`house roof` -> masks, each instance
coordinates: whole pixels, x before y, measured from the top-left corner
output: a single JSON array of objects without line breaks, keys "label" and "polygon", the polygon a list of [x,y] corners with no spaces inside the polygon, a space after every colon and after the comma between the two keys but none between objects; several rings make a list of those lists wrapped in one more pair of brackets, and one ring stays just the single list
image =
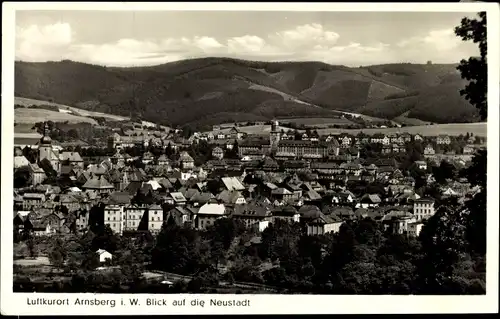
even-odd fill
[{"label": "house roof", "polygon": [[131,195],[135,195],[142,187],[142,182],[138,181],[132,181],[125,187],[124,191],[130,194]]},{"label": "house roof", "polygon": [[306,221],[309,224],[326,224],[341,223],[342,221],[341,219],[334,215],[326,215],[321,212],[318,213],[317,216],[310,218]]},{"label": "house roof", "polygon": [[306,192],[306,196],[311,200],[320,200],[322,198],[320,194],[314,190],[310,190]]},{"label": "house roof", "polygon": [[370,201],[370,202],[375,204],[376,203],[380,203],[381,201],[380,197],[376,194],[367,194],[363,196],[362,200],[366,200]]},{"label": "house roof", "polygon": [[271,194],[276,195],[288,195],[292,194],[292,192],[285,188],[281,187],[274,189],[271,192]]},{"label": "house roof", "polygon": [[427,197],[422,198],[418,199],[414,202],[427,203],[434,203],[435,201],[434,199]]},{"label": "house roof", "polygon": [[199,215],[224,215],[226,210],[224,205],[222,204],[208,203],[202,206],[201,206],[198,212]]},{"label": "house roof", "polygon": [[245,189],[244,185],[235,177],[222,177],[221,179],[223,183],[228,190],[235,190],[240,191]]},{"label": "house roof", "polygon": [[180,155],[179,160],[181,162],[193,162],[194,160],[187,152],[183,151]]},{"label": "house roof", "polygon": [[111,189],[115,187],[109,183],[104,176],[96,176],[87,181],[83,186],[84,189]]},{"label": "house roof", "polygon": [[116,191],[112,193],[107,200],[107,203],[111,205],[121,205],[119,204],[125,205],[130,204],[131,197],[129,193],[127,192],[122,192]]},{"label": "house roof", "polygon": [[308,218],[315,217],[321,212],[319,208],[317,206],[313,205],[303,205],[298,211],[301,216],[301,217]]},{"label": "house roof", "polygon": [[170,196],[175,200],[173,201],[180,202],[185,202],[186,200],[186,199],[182,193],[180,192],[172,192],[171,194],[170,192]]},{"label": "house roof", "polygon": [[233,210],[232,215],[236,216],[245,217],[264,217],[270,215],[270,211],[268,207],[260,204],[258,203],[250,203],[252,204],[239,205],[235,206]]},{"label": "house roof", "polygon": [[197,192],[195,195],[190,198],[191,203],[192,202],[201,203],[206,203],[215,198],[216,197],[212,194],[208,192],[202,192],[204,193]]},{"label": "house roof", "polygon": [[83,162],[83,160],[78,152],[62,152],[60,155],[61,162],[62,161],[68,160],[71,162]]},{"label": "house roof", "polygon": [[394,219],[401,219],[412,218],[413,216],[414,215],[407,211],[397,210],[391,210],[382,217],[382,221],[388,221]]},{"label": "house roof", "polygon": [[296,214],[298,214],[298,212],[296,208],[290,205],[286,205],[284,206],[275,208],[272,210],[272,214],[275,216],[285,216],[292,217]]},{"label": "house roof", "polygon": [[101,255],[105,253],[111,254],[109,252],[103,249],[99,249],[95,252],[99,255]]}]

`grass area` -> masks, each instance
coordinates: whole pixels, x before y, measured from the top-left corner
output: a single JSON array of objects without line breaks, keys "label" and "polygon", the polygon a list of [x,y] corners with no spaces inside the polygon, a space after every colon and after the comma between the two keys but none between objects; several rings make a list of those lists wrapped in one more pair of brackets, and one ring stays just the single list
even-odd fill
[{"label": "grass area", "polygon": [[48,257],[47,257],[42,256],[31,259],[33,258],[16,259],[13,261],[14,265],[25,266],[37,266],[50,265],[50,263]]},{"label": "grass area", "polygon": [[487,136],[487,123],[455,123],[453,124],[441,124],[418,126],[395,128],[358,129],[322,129],[317,131],[321,135],[347,133],[356,134],[360,132],[371,135],[378,133],[390,134],[393,133],[402,133],[419,134],[425,136],[436,136],[442,134],[457,136],[461,134],[465,135],[468,132],[473,134],[473,135],[485,137]]},{"label": "grass area", "polygon": [[317,127],[322,127],[326,128],[330,125],[349,125],[356,124],[351,121],[345,118],[284,118],[278,120],[282,123],[294,123],[298,125],[312,126]]},{"label": "grass area", "polygon": [[54,103],[46,101],[26,98],[20,97],[15,97],[15,104],[26,106],[37,105],[49,105],[56,106],[62,109],[71,111],[83,117],[102,117],[106,118],[110,120],[118,121],[129,120],[129,118],[121,116],[110,114],[99,112],[95,112],[82,109],[62,104]]},{"label": "grass area", "polygon": [[84,122],[92,124],[97,126],[97,121],[91,118],[64,113],[51,111],[44,109],[22,108],[15,109],[14,118],[15,123],[33,123],[47,121],[60,122],[79,123]]}]

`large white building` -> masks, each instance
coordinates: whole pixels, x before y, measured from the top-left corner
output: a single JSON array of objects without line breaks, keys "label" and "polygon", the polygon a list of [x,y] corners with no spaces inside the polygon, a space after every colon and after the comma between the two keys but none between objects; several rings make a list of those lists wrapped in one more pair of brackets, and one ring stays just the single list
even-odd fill
[{"label": "large white building", "polygon": [[423,198],[416,200],[414,203],[413,213],[417,220],[420,220],[427,219],[435,214],[434,200],[429,198]]}]

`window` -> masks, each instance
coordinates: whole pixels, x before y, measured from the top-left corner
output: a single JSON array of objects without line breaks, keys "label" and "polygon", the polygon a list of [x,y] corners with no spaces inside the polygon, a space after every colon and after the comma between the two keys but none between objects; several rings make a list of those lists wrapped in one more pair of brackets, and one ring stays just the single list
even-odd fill
[{"label": "window", "polygon": [[116,217],[113,217],[113,221],[116,221]]}]

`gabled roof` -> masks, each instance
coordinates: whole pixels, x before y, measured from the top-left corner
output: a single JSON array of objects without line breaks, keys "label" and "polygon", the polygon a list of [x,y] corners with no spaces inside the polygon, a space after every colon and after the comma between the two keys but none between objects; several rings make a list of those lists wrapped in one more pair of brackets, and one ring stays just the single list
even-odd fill
[{"label": "gabled roof", "polygon": [[195,195],[190,198],[190,201],[202,204],[209,202],[210,200],[215,198],[216,197],[212,194],[208,192],[202,192],[204,193],[197,192]]},{"label": "gabled roof", "polygon": [[322,198],[320,194],[314,190],[310,190],[306,192],[306,196],[311,200],[320,200]]},{"label": "gabled roof", "polygon": [[193,162],[194,160],[187,152],[183,151],[180,155],[179,160],[181,162]]},{"label": "gabled roof", "polygon": [[107,204],[114,205],[125,205],[130,204],[131,199],[131,195],[127,192],[122,192],[116,191],[112,193],[111,193],[107,201]]},{"label": "gabled roof", "polygon": [[84,189],[111,189],[115,187],[109,183],[106,179],[105,177],[101,176],[97,177],[94,177],[87,181],[83,186]]},{"label": "gabled roof", "polygon": [[82,158],[78,152],[62,152],[59,156],[61,161],[65,161],[68,160],[71,162],[83,162],[83,160]]},{"label": "gabled roof", "polygon": [[235,206],[233,211],[232,214],[233,216],[246,217],[252,218],[253,217],[265,217],[270,215],[270,211],[267,206],[266,206],[253,203],[252,204],[248,204]]},{"label": "gabled roof", "polygon": [[224,215],[226,210],[225,211],[225,206],[222,204],[208,203],[202,206],[201,206],[198,212],[199,215]]},{"label": "gabled roof", "polygon": [[182,193],[178,192],[172,192],[171,194],[170,192],[170,196],[175,200],[173,201],[180,202],[185,202],[186,200],[186,199]]},{"label": "gabled roof", "polygon": [[317,206],[313,205],[304,205],[298,211],[301,216],[301,218],[314,218],[318,217],[321,212],[319,208]]},{"label": "gabled roof", "polygon": [[235,177],[222,177],[222,179],[221,179],[227,190],[234,190],[241,191],[245,189],[244,185]]},{"label": "gabled roof", "polygon": [[227,204],[235,204],[238,199],[243,197],[243,195],[238,191],[233,191],[223,190],[217,197],[217,199]]},{"label": "gabled roof", "polygon": [[292,194],[292,192],[285,188],[281,187],[274,189],[271,192],[271,194],[276,195],[288,195]]}]

